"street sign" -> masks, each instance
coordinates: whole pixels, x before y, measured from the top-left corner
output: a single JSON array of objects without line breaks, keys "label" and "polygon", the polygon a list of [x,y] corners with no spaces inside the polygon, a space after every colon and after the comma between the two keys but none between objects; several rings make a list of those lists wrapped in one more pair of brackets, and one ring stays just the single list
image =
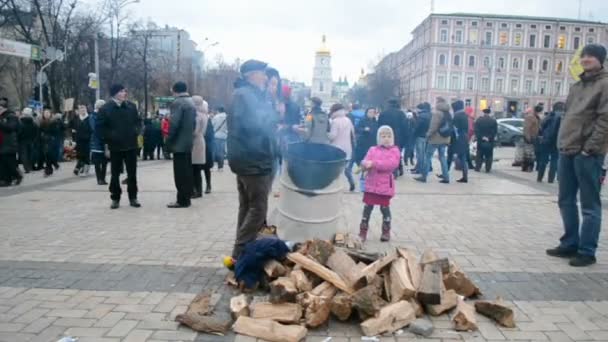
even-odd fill
[{"label": "street sign", "polygon": [[41,56],[41,51],[39,46],[33,45],[11,40],[0,38],[0,54],[2,54],[25,58],[35,60],[40,60]]},{"label": "street sign", "polygon": [[36,76],[36,81],[38,84],[43,85],[47,83],[48,79],[48,78],[45,72],[38,72]]}]

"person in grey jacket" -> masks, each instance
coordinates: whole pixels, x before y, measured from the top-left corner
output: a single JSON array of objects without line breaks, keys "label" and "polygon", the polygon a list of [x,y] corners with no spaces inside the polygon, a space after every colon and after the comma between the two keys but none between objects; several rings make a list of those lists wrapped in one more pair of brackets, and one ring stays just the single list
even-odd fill
[{"label": "person in grey jacket", "polygon": [[227,119],[227,115],[223,106],[217,107],[217,114],[213,116],[212,120],[212,124],[214,128],[214,137],[215,141],[214,150],[214,158],[217,163],[218,167],[218,171],[223,171],[224,162],[226,157],[226,141],[228,132]]},{"label": "person in grey jacket", "polygon": [[192,98],[187,92],[187,85],[181,81],[174,84],[172,90],[176,99],[171,105],[169,121],[169,134],[166,141],[168,148],[173,154],[173,163],[174,179],[177,190],[177,201],[166,206],[169,208],[186,208],[190,206],[193,189],[192,155],[193,141],[193,134],[195,129],[196,109]]}]

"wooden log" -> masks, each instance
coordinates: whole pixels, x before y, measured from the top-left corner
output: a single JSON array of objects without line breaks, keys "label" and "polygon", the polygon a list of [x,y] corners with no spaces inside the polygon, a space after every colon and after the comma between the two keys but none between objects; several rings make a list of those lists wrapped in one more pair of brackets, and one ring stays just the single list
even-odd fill
[{"label": "wooden log", "polygon": [[303,313],[302,307],[298,304],[292,303],[283,303],[279,304],[265,303],[258,303],[251,305],[250,310],[251,314],[250,317],[258,319],[268,319],[282,323],[292,323],[296,324],[299,323]]},{"label": "wooden log", "polygon": [[438,255],[432,249],[428,248],[423,251],[423,253],[420,259],[420,264],[423,265],[427,264],[439,259]]},{"label": "wooden log", "polygon": [[272,279],[285,276],[287,274],[287,270],[285,266],[275,260],[268,260],[270,261],[266,262],[264,266],[264,270],[267,276]]},{"label": "wooden log", "polygon": [[477,321],[475,315],[475,310],[473,306],[464,302],[463,300],[459,299],[458,301],[456,313],[452,321],[453,321],[454,327],[456,331],[474,331],[478,330]]},{"label": "wooden log", "polygon": [[371,284],[356,292],[353,296],[352,305],[357,311],[359,315],[362,320],[375,316],[383,307],[387,305],[387,302],[381,298],[380,294],[381,292],[376,285]]},{"label": "wooden log", "polygon": [[418,289],[417,298],[422,304],[436,305],[441,303],[441,292],[443,284],[442,279],[442,274],[439,265],[435,264],[432,264],[424,269],[420,285]]},{"label": "wooden log", "polygon": [[412,298],[407,301],[413,306],[417,318],[423,317],[424,315],[424,310],[423,306],[419,303],[417,299],[413,298]]},{"label": "wooden log", "polygon": [[389,302],[391,302],[391,287],[390,270],[386,269],[382,271],[382,275],[380,277],[383,281],[383,286],[382,288],[384,296],[383,298],[387,300]]},{"label": "wooden log", "polygon": [[343,293],[339,293],[332,299],[330,307],[331,313],[335,316],[341,321],[345,321],[349,319],[352,313],[352,296]]},{"label": "wooden log", "polygon": [[463,296],[467,298],[473,297],[481,295],[480,289],[468,278],[464,272],[460,271],[454,271],[444,276],[444,284],[446,289],[450,289],[455,290],[458,294]]},{"label": "wooden log", "polygon": [[318,296],[310,295],[308,299],[307,307],[305,311],[305,322],[307,327],[313,328],[318,327],[324,324],[328,321],[330,313],[331,298],[326,297],[322,296]]},{"label": "wooden log", "polygon": [[506,306],[504,302],[500,298],[493,302],[487,301],[477,301],[475,304],[475,308],[477,312],[487,317],[492,319],[502,326],[510,328],[514,328],[516,326],[514,320],[514,314],[512,309]]},{"label": "wooden log", "polygon": [[270,284],[270,302],[275,304],[280,303],[291,302],[295,301],[295,298],[298,293],[297,289],[291,278],[285,277],[281,277],[271,283]]},{"label": "wooden log", "polygon": [[382,257],[382,255],[378,253],[373,253],[362,251],[363,250],[344,248],[338,248],[341,249],[357,262],[362,262],[366,264],[368,264],[372,263],[376,261]]},{"label": "wooden log", "polygon": [[308,242],[307,255],[322,265],[327,265],[327,261],[332,254],[334,253],[335,249],[333,245],[328,241],[317,239]]},{"label": "wooden log", "polygon": [[397,253],[392,253],[385,256],[372,263],[359,272],[354,281],[353,287],[360,288],[367,283],[368,284],[373,280],[374,276],[378,273],[385,267],[392,263],[398,257]]},{"label": "wooden log", "polygon": [[355,261],[342,250],[338,249],[328,258],[327,265],[328,267],[335,272],[345,280],[347,284],[352,285],[357,275],[356,271],[357,267]]},{"label": "wooden log", "polygon": [[186,312],[186,313],[177,315],[174,320],[189,327],[195,331],[225,336],[232,324],[232,320],[229,313],[215,313],[208,315],[202,315],[192,312]]},{"label": "wooden log", "polygon": [[301,265],[305,269],[315,274],[324,280],[333,284],[334,286],[348,294],[352,294],[355,292],[353,288],[346,283],[339,275],[322,265],[307,257],[299,253],[290,253],[287,258],[295,263]]},{"label": "wooden log", "polygon": [[416,319],[414,310],[407,301],[402,301],[388,305],[383,308],[376,317],[368,319],[361,324],[361,327],[365,336],[374,336],[386,333],[392,333],[408,325]]},{"label": "wooden log", "polygon": [[439,316],[444,313],[452,309],[457,306],[459,297],[457,293],[453,290],[446,290],[441,297],[441,303],[436,305],[426,305],[426,312],[433,316]]},{"label": "wooden log", "polygon": [[305,327],[298,325],[284,325],[270,320],[249,318],[249,317],[242,316],[234,323],[233,328],[236,333],[262,339],[273,342],[299,342],[304,339],[307,333],[307,329]]},{"label": "wooden log", "polygon": [[249,298],[244,294],[240,294],[242,295],[232,297],[230,301],[230,309],[232,317],[236,320],[239,316],[249,316]]},{"label": "wooden log", "polygon": [[391,264],[390,269],[389,281],[390,287],[390,301],[393,303],[403,300],[408,300],[416,296],[416,290],[412,284],[407,267],[407,261],[403,258],[399,258]]},{"label": "wooden log", "polygon": [[290,277],[298,291],[300,292],[304,292],[311,291],[312,289],[312,283],[308,278],[304,271],[300,269],[301,270],[294,270],[290,273]]},{"label": "wooden log", "polygon": [[406,259],[409,276],[412,284],[415,289],[419,288],[422,277],[422,269],[420,265],[417,260],[416,256],[411,250],[399,248],[397,251],[400,256]]},{"label": "wooden log", "polygon": [[335,286],[328,282],[322,282],[321,284],[314,288],[311,292],[311,294],[318,296],[328,297],[329,298],[333,298],[337,292],[337,290]]}]

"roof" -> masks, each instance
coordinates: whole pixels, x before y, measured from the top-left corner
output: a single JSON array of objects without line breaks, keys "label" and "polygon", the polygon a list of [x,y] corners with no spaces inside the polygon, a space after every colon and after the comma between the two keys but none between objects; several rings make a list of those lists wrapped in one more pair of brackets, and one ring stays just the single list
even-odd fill
[{"label": "roof", "polygon": [[607,24],[599,21],[595,21],[581,20],[569,18],[543,17],[534,16],[516,15],[491,14],[469,13],[447,13],[445,14],[437,13],[430,16],[442,16],[459,17],[482,18],[502,19],[513,20],[547,21],[555,22],[557,21],[565,23],[592,24],[596,24],[605,25]]}]

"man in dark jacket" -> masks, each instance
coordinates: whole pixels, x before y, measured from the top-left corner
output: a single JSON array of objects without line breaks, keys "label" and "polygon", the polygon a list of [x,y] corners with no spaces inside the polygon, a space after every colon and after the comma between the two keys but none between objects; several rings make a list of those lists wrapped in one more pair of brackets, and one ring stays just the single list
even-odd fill
[{"label": "man in dark jacket", "polygon": [[227,140],[228,157],[230,168],[237,176],[237,184],[239,195],[239,208],[236,238],[232,254],[232,258],[238,258],[244,249],[245,244],[255,239],[266,218],[268,206],[268,197],[271,185],[273,166],[277,151],[275,135],[278,121],[278,115],[275,111],[265,92],[267,78],[265,71],[267,64],[263,62],[254,60],[249,60],[242,64],[240,71],[243,78],[237,83],[238,87],[233,94],[233,112],[227,116],[228,133]]},{"label": "man in dark jacket", "polygon": [[0,186],[4,187],[12,185],[14,180],[16,185],[18,185],[22,182],[23,178],[18,169],[17,155],[18,149],[18,142],[19,120],[15,114],[8,108],[8,99],[2,97],[0,100]]},{"label": "man in dark jacket", "polygon": [[111,209],[118,209],[122,192],[119,176],[122,170],[122,164],[124,163],[126,167],[127,177],[127,190],[131,207],[140,208],[141,206],[137,199],[138,190],[137,185],[137,153],[138,145],[137,140],[141,127],[141,120],[138,114],[136,106],[127,100],[128,93],[125,87],[117,83],[110,88],[110,94],[112,98],[104,105],[100,108],[98,119],[96,123],[96,131],[102,139],[102,144],[108,145],[110,151],[111,169],[111,175],[110,188],[112,202]]},{"label": "man in dark jacket", "polygon": [[107,185],[106,179],[107,165],[108,160],[105,151],[105,147],[103,144],[103,140],[97,129],[98,113],[101,107],[105,104],[105,100],[97,100],[95,103],[95,110],[90,114],[89,119],[91,130],[91,158],[94,165],[96,177],[98,185]]},{"label": "man in dark jacket", "polygon": [[483,110],[484,115],[476,120],[475,125],[475,132],[477,144],[476,166],[475,171],[479,172],[481,170],[481,166],[485,161],[485,169],[486,173],[490,172],[492,167],[494,146],[497,133],[497,122],[494,118],[490,116],[491,112],[489,108]]},{"label": "man in dark jacket", "polygon": [[424,165],[426,157],[426,149],[427,141],[426,136],[430,126],[431,118],[431,107],[428,102],[424,102],[417,106],[417,114],[416,127],[414,131],[415,139],[416,166],[412,169],[412,173],[417,174],[422,173],[424,169]]},{"label": "man in dark jacket", "polygon": [[78,161],[73,172],[75,175],[88,176],[90,165],[90,157],[91,137],[92,133],[89,116],[85,105],[78,105],[78,116],[74,121],[76,149]]},{"label": "man in dark jacket", "polygon": [[[596,263],[595,255],[601,227],[602,209],[600,178],[602,174],[602,166],[608,147],[608,72],[604,67],[607,53],[603,45],[591,44],[584,47],[581,54],[581,64],[585,72],[580,75],[580,81],[571,86],[566,104],[566,113],[562,118],[558,138],[558,147],[560,154],[558,170],[559,174],[559,197],[558,202],[565,230],[558,247],[546,251],[549,256],[572,258],[569,265],[576,267],[587,266]],[[579,224],[579,209],[577,203],[577,195],[579,191],[583,224]]]},{"label": "man in dark jacket", "polygon": [[542,121],[539,136],[539,143],[537,160],[538,162],[538,172],[537,181],[542,183],[547,165],[549,164],[548,182],[553,184],[556,176],[559,154],[557,147],[557,138],[561,121],[561,117],[565,110],[565,102],[556,102],[553,107],[553,111],[548,114]]},{"label": "man in dark jacket", "polygon": [[401,161],[400,159],[398,170],[395,170],[395,175],[399,176],[403,175],[402,154],[402,150],[405,146],[404,141],[404,132],[406,124],[406,115],[400,108],[400,103],[398,99],[390,99],[388,102],[388,110],[381,112],[378,118],[378,127],[386,125],[392,128],[395,141],[395,145],[399,147],[400,151]]},{"label": "man in dark jacket", "polygon": [[31,108],[25,108],[22,113],[22,117],[20,119],[20,127],[18,139],[19,141],[19,157],[23,166],[25,173],[29,173],[33,169],[34,145],[39,130],[38,127],[34,121]]},{"label": "man in dark jacket", "polygon": [[468,117],[464,109],[464,102],[461,100],[457,100],[451,104],[454,114],[453,122],[454,128],[454,132],[451,143],[451,147],[448,153],[448,168],[449,170],[453,158],[453,154],[456,154],[462,169],[462,178],[456,181],[460,183],[468,183],[468,160],[469,142],[468,129],[469,131]]},{"label": "man in dark jacket", "polygon": [[187,92],[187,85],[183,82],[176,82],[172,88],[175,99],[171,105],[171,111],[169,119],[169,133],[166,140],[168,150],[173,153],[173,163],[174,179],[177,190],[177,201],[166,206],[169,208],[186,208],[191,206],[191,198],[194,185],[191,160],[193,141],[193,134],[195,127],[196,110],[192,98]]}]

